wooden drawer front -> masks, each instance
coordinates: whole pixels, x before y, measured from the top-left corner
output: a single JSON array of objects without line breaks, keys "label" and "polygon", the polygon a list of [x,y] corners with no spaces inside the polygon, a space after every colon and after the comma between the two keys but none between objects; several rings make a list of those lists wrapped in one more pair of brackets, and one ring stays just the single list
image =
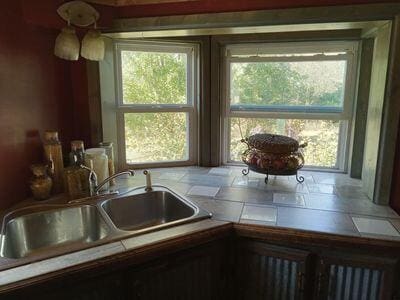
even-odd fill
[{"label": "wooden drawer front", "polygon": [[381,283],[383,274],[381,270],[375,270],[371,269],[339,265],[331,265],[329,270],[328,287],[328,295],[327,299],[334,300],[343,300],[360,299],[371,300],[380,299],[381,289]]}]

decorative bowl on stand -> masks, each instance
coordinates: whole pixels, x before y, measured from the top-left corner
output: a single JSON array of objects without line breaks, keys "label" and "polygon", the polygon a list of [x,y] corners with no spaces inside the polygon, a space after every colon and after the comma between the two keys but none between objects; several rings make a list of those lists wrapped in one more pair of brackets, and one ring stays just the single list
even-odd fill
[{"label": "decorative bowl on stand", "polygon": [[268,175],[287,176],[296,175],[296,180],[300,183],[304,182],[304,177],[298,175],[298,170],[304,166],[304,158],[302,149],[307,146],[307,143],[300,144],[294,139],[286,136],[269,134],[255,134],[241,141],[249,147],[242,153],[242,160],[248,167],[242,171],[243,175],[248,175],[249,171],[251,170],[258,173],[266,174],[265,183],[268,183]]}]

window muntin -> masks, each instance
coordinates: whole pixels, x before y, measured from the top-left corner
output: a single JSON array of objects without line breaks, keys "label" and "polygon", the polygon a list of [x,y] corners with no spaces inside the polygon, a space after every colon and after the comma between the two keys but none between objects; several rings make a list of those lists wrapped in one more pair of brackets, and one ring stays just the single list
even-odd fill
[{"label": "window muntin", "polygon": [[[355,73],[358,42],[322,42],[317,44],[312,42],[296,43],[289,43],[255,44],[246,44],[230,45],[226,46],[225,69],[225,84],[223,95],[225,99],[223,130],[223,162],[228,163],[240,162],[240,154],[241,149],[240,139],[256,132],[283,134],[311,143],[311,147],[306,148],[306,165],[314,167],[333,168],[344,170],[348,140],[348,130],[351,122],[354,93]],[[329,137],[330,144],[329,151],[325,152],[325,161],[320,158],[325,144],[315,138]],[[309,129],[291,130],[285,127],[295,123],[302,124]],[[237,128],[239,119],[242,123],[248,123],[245,130]],[[276,124],[285,124],[282,128]],[[320,136],[313,134],[318,131]],[[247,74],[243,71],[247,67]],[[317,127],[311,131],[312,126]]]},{"label": "window muntin", "polygon": [[146,42],[133,42],[116,43],[115,47],[117,72],[117,92],[118,140],[119,156],[125,165],[145,166],[150,165],[176,165],[194,163],[196,159],[197,122],[196,109],[197,98],[196,67],[197,46],[193,44]]}]

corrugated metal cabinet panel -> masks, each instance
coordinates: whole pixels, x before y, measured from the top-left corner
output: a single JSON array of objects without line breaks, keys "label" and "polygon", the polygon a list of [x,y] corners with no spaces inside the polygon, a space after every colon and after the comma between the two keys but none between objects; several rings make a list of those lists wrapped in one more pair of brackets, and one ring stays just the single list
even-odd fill
[{"label": "corrugated metal cabinet panel", "polygon": [[343,253],[334,253],[321,256],[317,266],[317,278],[315,288],[315,299],[340,300],[350,300],[354,299],[377,300],[395,299],[395,295],[394,288],[395,280],[400,281],[397,275],[397,261],[393,259],[388,259],[370,256],[354,255],[350,255]]},{"label": "corrugated metal cabinet panel", "polygon": [[237,251],[237,259],[238,265],[236,269],[237,287],[239,288],[238,299],[268,299],[275,300],[309,299],[307,296],[307,289],[309,274],[309,252],[300,250],[274,246],[259,242],[244,241],[239,244]]}]

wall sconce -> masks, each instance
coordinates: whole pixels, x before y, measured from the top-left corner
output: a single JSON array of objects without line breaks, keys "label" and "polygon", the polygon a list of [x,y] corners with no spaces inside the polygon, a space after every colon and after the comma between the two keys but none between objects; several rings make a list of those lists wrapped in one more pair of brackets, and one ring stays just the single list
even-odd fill
[{"label": "wall sconce", "polygon": [[75,29],[71,24],[81,27],[86,27],[94,24],[94,29],[91,29],[87,32],[82,41],[81,56],[87,59],[97,61],[103,60],[105,49],[104,41],[100,32],[96,28],[96,23],[100,16],[96,9],[90,5],[82,1],[70,1],[60,6],[57,11],[61,18],[63,18],[68,24],[68,26],[63,28],[61,32],[58,36],[55,43],[54,54],[63,59],[75,61],[79,59],[80,45],[79,40],[76,34]]}]

